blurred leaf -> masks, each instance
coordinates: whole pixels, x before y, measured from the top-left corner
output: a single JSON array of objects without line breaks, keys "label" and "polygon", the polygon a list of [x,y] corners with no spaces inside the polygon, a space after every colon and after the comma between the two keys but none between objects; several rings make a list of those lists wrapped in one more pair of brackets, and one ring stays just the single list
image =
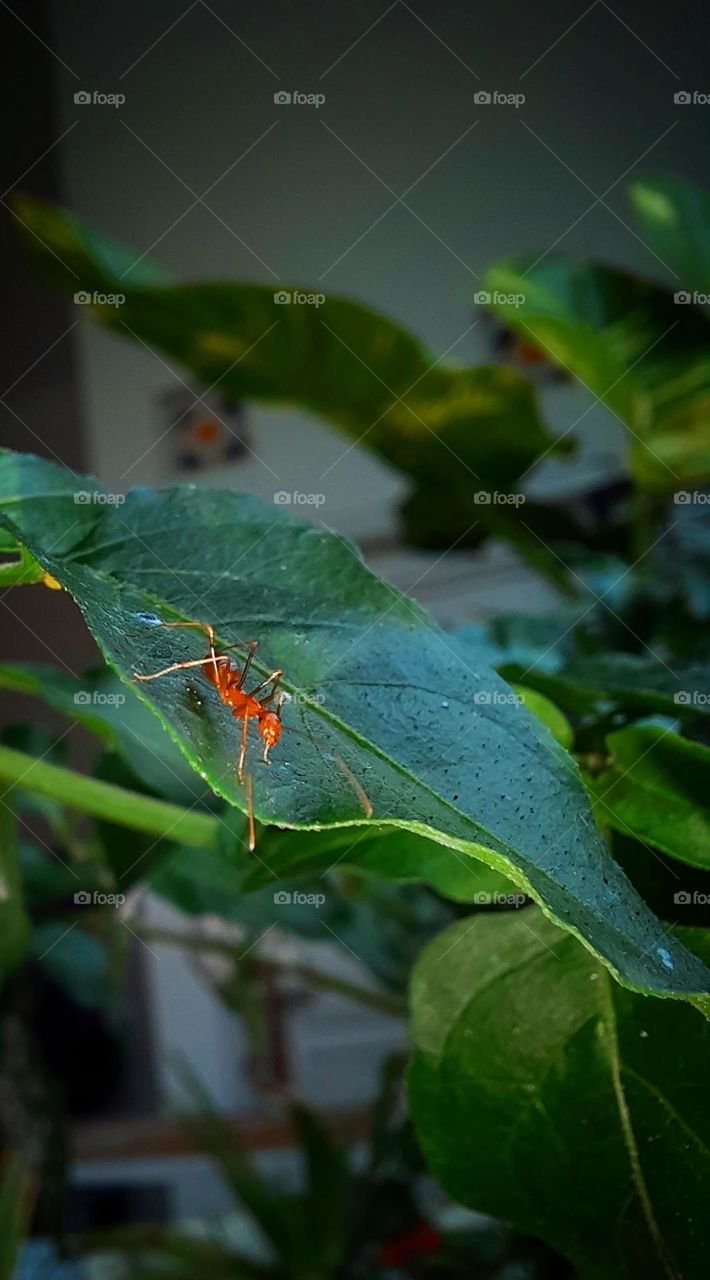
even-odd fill
[{"label": "blurred leaf", "polygon": [[541,722],[545,724],[558,743],[567,750],[571,749],[574,739],[574,732],[568,720],[555,704],[548,698],[536,690],[527,688],[521,684],[512,684],[512,688],[522,698],[525,705]]},{"label": "blurred leaf", "polygon": [[649,177],[633,179],[629,186],[629,196],[646,241],[668,267],[677,273],[676,290],[686,290],[710,293],[710,197],[701,189],[676,178]]},{"label": "blurred leaf", "polygon": [[[54,921],[36,924],[33,932],[31,956],[72,1001],[88,1009],[109,1008],[116,999],[118,973],[109,938],[104,939],[89,931],[90,925],[88,919],[85,929],[79,925],[72,927],[72,922],[65,917]],[[126,930],[121,930],[124,952],[130,941],[130,936]],[[90,915],[91,907],[84,906],[78,909]]]},{"label": "blurred leaf", "polygon": [[710,491],[683,491],[678,494],[672,510],[672,522],[667,532],[653,550],[651,559],[654,573],[670,586],[673,598],[684,600],[692,616],[701,620],[710,620]]},{"label": "blurred leaf", "polygon": [[274,286],[225,283],[170,284],[146,277],[143,258],[139,275],[127,268],[131,251],[115,249],[71,214],[25,195],[14,200],[26,246],[52,280],[72,295],[80,288],[88,292],[119,293],[126,299],[120,307],[90,305],[85,308],[98,322],[166,354],[190,370],[206,388],[216,383],[229,396],[297,406],[327,419],[334,427],[373,451],[413,481],[413,501],[424,507],[435,492],[448,494],[447,543],[469,537],[472,525],[510,539],[553,578],[559,578],[559,564],[524,529],[516,506],[474,506],[473,493],[481,489],[509,494],[542,454],[570,451],[571,441],[556,441],[541,424],[532,385],[517,371],[502,367],[459,368],[436,359],[411,333],[360,303],[328,294],[321,305],[275,305]]},{"label": "blurred leaf", "polygon": [[588,786],[597,801],[599,822],[661,850],[673,858],[699,868],[710,870],[710,748],[689,741],[666,729],[650,725],[629,726],[608,736],[609,766]]},{"label": "blurred leaf", "polygon": [[[435,1175],[454,1198],[474,1209],[509,1221],[519,1230],[542,1238],[573,1261],[584,1280],[669,1280],[670,1276],[693,1280],[705,1278],[710,1240],[707,1207],[710,1113],[705,1079],[710,1030],[692,1011],[667,1001],[650,1001],[617,987],[592,957],[532,908],[495,919],[483,916],[455,923],[432,943],[420,959],[413,979],[413,1037],[416,1053],[409,1075],[410,1106],[422,1146]],[[710,955],[709,935],[686,931],[692,944]]]},{"label": "blurred leaf", "polygon": [[9,662],[0,665],[0,687],[40,698],[54,709],[78,722],[101,738],[107,745],[120,752],[149,789],[177,803],[189,804],[209,793],[195,778],[194,771],[187,766],[182,754],[154,716],[137,699],[126,695],[122,683],[110,669],[90,670],[80,677],[74,677],[49,664]]},{"label": "blurred leaf", "polygon": [[[566,710],[583,712],[599,706],[604,701],[618,704],[627,713],[661,712],[677,716],[710,713],[710,667],[705,663],[679,662],[671,658],[673,670],[653,654],[610,653],[573,657],[555,672],[545,673],[534,667],[527,668],[524,673],[525,684],[545,694]],[[503,669],[508,679],[514,680],[524,678],[518,663],[503,663]]]},{"label": "blurred leaf", "polygon": [[276,878],[297,882],[303,878],[312,879],[336,867],[341,871],[352,870],[400,884],[426,883],[443,896],[457,902],[473,902],[481,892],[506,894],[514,890],[511,882],[499,872],[481,863],[472,861],[453,849],[444,850],[438,843],[407,830],[390,827],[364,827],[359,826],[318,832],[282,831],[275,827],[263,828],[259,838],[258,859],[247,859],[241,886],[245,893],[274,883]]},{"label": "blurred leaf", "polygon": [[28,1174],[20,1155],[7,1154],[0,1164],[0,1280],[15,1280],[20,1251],[29,1230],[32,1204]]},{"label": "blurred leaf", "polygon": [[0,804],[0,978],[4,979],[20,962],[26,952],[30,934],[29,923],[23,906],[19,858],[17,820],[12,808],[12,792],[6,792]]},{"label": "blurred leaf", "polygon": [[[162,863],[150,881],[150,889],[190,915],[217,915],[233,924],[243,925],[250,933],[232,947],[234,964],[238,965],[245,949],[251,951],[251,942],[274,926],[283,932],[340,947],[392,991],[404,991],[413,961],[422,946],[452,918],[452,909],[424,889],[408,885],[393,885],[380,878],[358,877],[353,871],[337,879],[315,871],[311,879],[271,879],[260,889],[245,893],[242,875],[235,870],[233,861],[219,850],[198,851],[179,849]],[[489,892],[511,892],[510,884],[500,890],[497,882]],[[288,837],[297,840],[300,833],[289,833]],[[205,949],[209,949],[209,938],[205,938]]]},{"label": "blurred leaf", "polygon": [[[629,468],[637,484],[652,491],[666,492],[710,478],[710,323],[698,308],[674,304],[673,294],[659,286],[620,271],[591,263],[550,255],[541,260],[530,258],[498,263],[487,272],[486,286],[498,300],[493,307],[504,322],[581,380],[628,428]],[[524,302],[502,301],[514,296]]]},{"label": "blurred leaf", "polygon": [[316,1114],[297,1102],[290,1109],[305,1167],[305,1186],[301,1200],[302,1212],[303,1248],[309,1245],[317,1251],[318,1263],[327,1277],[343,1262],[349,1242],[348,1221],[349,1199],[352,1189],[351,1177],[344,1155]]},{"label": "blurred leaf", "polygon": [[[222,645],[258,635],[261,661],[286,672],[285,688],[299,700],[286,703],[283,722],[299,734],[287,746],[287,732],[269,768],[254,775],[255,812],[262,822],[304,828],[363,823],[363,787],[377,821],[416,832],[468,856],[480,858],[540,902],[554,919],[580,936],[632,987],[704,1002],[710,976],[698,961],[667,941],[659,923],[646,911],[608,854],[593,825],[579,775],[569,756],[488,667],[439,629],[419,607],[376,578],[344,540],[293,517],[278,516],[251,497],[220,491],[142,489],[129,494],[118,515],[111,504],[102,505],[102,521],[73,557],[57,559],[32,542],[30,551],[75,598],[104,655],[133,692],[154,710],[199,773],[215,791],[243,810],[244,794],[235,777],[236,725],[204,676],[188,671],[138,687],[133,673],[156,671],[179,658],[204,656],[204,640],[193,633],[161,628],[156,616],[187,619],[205,617],[205,579],[211,581],[208,613]],[[0,454],[0,523],[11,525],[2,511],[10,508],[19,534],[26,504],[20,490],[28,467]],[[36,468],[47,483],[55,468],[37,459]],[[51,546],[56,533],[48,526],[42,543]]]}]

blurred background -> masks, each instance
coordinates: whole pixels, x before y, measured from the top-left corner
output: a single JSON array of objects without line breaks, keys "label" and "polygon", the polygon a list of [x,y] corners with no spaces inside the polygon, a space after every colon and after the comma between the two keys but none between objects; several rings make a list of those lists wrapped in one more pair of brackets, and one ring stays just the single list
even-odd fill
[{"label": "blurred background", "polygon": [[[705,85],[710,16],[699,0],[674,6],[646,0],[459,4],[452,0],[234,3],[226,0],[17,1],[0,9],[5,64],[2,190],[46,197],[166,268],[175,279],[244,281],[358,300],[407,327],[434,356],[463,365],[526,362],[475,296],[487,266],[510,254],[561,250],[672,283],[661,261],[634,227],[626,195],[627,182],[642,171],[706,181],[709,106],[679,106],[673,95]],[[429,918],[382,933],[373,915],[324,926],[306,915],[301,936],[273,936],[270,955],[288,975],[275,978],[266,962],[255,975],[260,1035],[229,958],[236,934],[209,908],[186,913],[143,890],[139,931],[125,921],[127,960],[120,1033],[94,998],[71,1000],[55,971],[42,991],[48,1055],[69,1098],[72,1214],[77,1228],[227,1213],[231,1199],[199,1144],[175,1119],[188,1080],[197,1081],[276,1181],[295,1179],[292,1134],[278,1101],[292,1092],[329,1114],[345,1142],[363,1143],[384,1064],[406,1044],[399,1008],[410,941],[444,921],[432,899]],[[558,599],[555,590],[494,537],[478,550],[413,548],[401,536],[398,508],[408,488],[402,475],[307,412],[236,401],[216,391],[195,405],[191,376],[143,342],[116,336],[59,296],[30,263],[9,211],[0,224],[8,323],[0,354],[2,443],[96,474],[112,490],[187,482],[249,491],[355,538],[375,571],[422,602],[446,625],[478,622],[504,610],[541,613]],[[614,482],[624,453],[623,428],[591,392],[535,363],[528,368],[552,432],[572,431],[579,447],[573,459],[549,457],[524,481],[525,495],[574,502],[576,494]],[[36,587],[3,599],[3,659],[59,660],[77,672],[96,654],[71,602]],[[28,719],[27,703],[7,696],[2,722]],[[214,952],[170,944],[171,934],[213,940]],[[71,752],[80,762],[92,754],[80,728],[73,728]],[[30,714],[51,733],[61,722],[36,708]],[[340,981],[366,993],[355,1001],[336,989]],[[301,979],[308,967],[325,976],[313,985]],[[51,606],[51,653],[42,639]],[[496,91],[516,101],[480,101]]]}]

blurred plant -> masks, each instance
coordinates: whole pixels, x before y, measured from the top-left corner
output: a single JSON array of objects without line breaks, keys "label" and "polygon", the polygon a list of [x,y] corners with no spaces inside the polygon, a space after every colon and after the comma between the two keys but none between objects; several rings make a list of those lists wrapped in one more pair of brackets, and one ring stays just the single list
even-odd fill
[{"label": "blurred plant", "polygon": [[[138,1227],[87,1237],[81,1247],[122,1256],[126,1275],[136,1280],[202,1280],[205,1274],[230,1280],[240,1277],[268,1280],[363,1280],[367,1276],[435,1277],[504,1280],[514,1274],[521,1280],[541,1280],[544,1276],[569,1274],[561,1260],[497,1224],[471,1218],[455,1228],[440,1225],[447,1213],[443,1203],[427,1208],[423,1162],[402,1106],[401,1080],[405,1059],[394,1055],[384,1067],[379,1094],[374,1103],[370,1130],[355,1157],[335,1141],[312,1111],[295,1102],[290,1109],[295,1145],[302,1166],[297,1190],[284,1192],[263,1176],[241,1148],[231,1128],[225,1125],[192,1081],[190,1091],[200,1107],[186,1122],[197,1137],[201,1150],[212,1158],[236,1205],[232,1233],[228,1217],[202,1237],[159,1227]],[[256,1230],[250,1253],[224,1241],[225,1234],[245,1239],[244,1214]]]},{"label": "blurred plant", "polygon": [[8,1152],[0,1162],[0,1280],[15,1280],[16,1270],[21,1249],[28,1232],[32,1206],[31,1184],[27,1171],[20,1157]]}]

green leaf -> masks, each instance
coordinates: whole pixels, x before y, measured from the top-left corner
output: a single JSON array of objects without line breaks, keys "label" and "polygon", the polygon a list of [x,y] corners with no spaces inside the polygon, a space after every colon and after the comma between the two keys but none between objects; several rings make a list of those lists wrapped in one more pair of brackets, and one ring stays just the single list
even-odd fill
[{"label": "green leaf", "polygon": [[519,662],[503,662],[500,667],[507,679],[521,681],[546,695],[567,710],[581,712],[592,710],[604,702],[617,703],[627,712],[659,712],[677,716],[710,713],[710,667],[704,662],[680,662],[671,658],[672,669],[651,651],[640,655],[610,652],[603,654],[572,657],[555,672],[544,672],[539,665],[523,668]]},{"label": "green leaf", "polygon": [[0,1168],[0,1280],[15,1280],[20,1251],[29,1232],[32,1202],[28,1172],[20,1155],[6,1153]]},{"label": "green leaf", "polygon": [[349,1240],[348,1207],[352,1189],[350,1174],[345,1157],[315,1113],[301,1104],[295,1103],[292,1107],[292,1118],[305,1166],[305,1187],[300,1202],[299,1224],[301,1228],[301,1245],[305,1255],[309,1242],[317,1253],[319,1266],[328,1277],[344,1262]]},{"label": "green leaf", "polygon": [[[613,984],[594,959],[532,908],[493,919],[482,915],[455,923],[425,950],[415,970],[412,989],[414,1058],[409,1077],[410,1108],[424,1152],[435,1175],[453,1197],[477,1211],[510,1221],[517,1229],[546,1240],[574,1263],[585,1280],[702,1280],[707,1273],[710,1226],[707,1213],[710,1125],[706,1080],[710,1028],[685,1007],[641,998]],[[707,956],[710,936],[687,931]]]},{"label": "green leaf", "polygon": [[[171,284],[125,271],[131,253],[110,247],[89,228],[64,211],[23,196],[14,203],[27,246],[47,274],[65,291],[119,293],[125,299],[121,306],[86,306],[93,318],[121,336],[137,340],[183,365],[206,387],[217,383],[229,397],[296,406],[319,416],[408,476],[413,483],[411,500],[419,507],[428,505],[433,492],[447,494],[447,544],[492,532],[511,539],[548,574],[559,579],[560,566],[524,528],[518,506],[496,503],[476,505],[473,494],[482,489],[509,495],[542,454],[570,451],[571,441],[555,441],[540,421],[533,386],[517,371],[499,366],[467,368],[447,364],[425,349],[410,332],[360,303],[328,293],[321,305],[276,305],[274,285],[222,283]],[[319,290],[303,286],[304,293],[319,294]],[[442,530],[439,516],[434,545]]]},{"label": "green leaf", "polygon": [[629,187],[629,196],[646,241],[668,267],[677,274],[676,290],[686,290],[710,293],[710,196],[699,188],[675,178],[644,177],[633,180]]},{"label": "green leaf", "polygon": [[[710,478],[710,356],[708,352],[710,329],[707,317],[695,307],[675,305],[672,293],[650,282],[607,267],[551,255],[541,260],[530,258],[498,263],[487,272],[486,286],[495,296],[494,309],[505,323],[578,378],[627,426],[629,433],[629,468],[638,485],[664,493]],[[523,304],[506,301],[513,295],[524,298]]]},{"label": "green leaf", "polygon": [[4,979],[20,962],[26,953],[30,934],[30,927],[22,902],[22,892],[19,862],[18,833],[17,820],[12,807],[12,792],[3,787],[3,797],[0,803],[0,979]]},{"label": "green leaf", "polygon": [[[261,670],[281,668],[292,700],[284,708],[285,733],[268,770],[253,766],[255,811],[260,821],[283,826],[320,828],[363,823],[362,788],[367,793],[377,825],[393,825],[433,839],[458,853],[481,859],[539,901],[550,915],[585,941],[633,988],[704,1002],[709,975],[702,964],[666,939],[659,923],[643,907],[595,831],[578,773],[571,759],[494,673],[441,631],[419,607],[376,578],[342,539],[236,493],[187,489],[168,491],[137,490],[118,511],[105,505],[101,521],[73,556],[59,558],[48,552],[56,535],[51,527],[29,549],[75,598],[104,655],[134,693],[155,711],[195,767],[216,792],[243,810],[246,798],[235,776],[237,725],[203,675],[188,671],[138,686],[132,673],[157,671],[177,659],[197,659],[206,652],[202,636],[156,626],[159,618],[212,620],[221,645],[258,638]],[[13,531],[20,538],[24,505],[16,490],[17,470],[11,454],[0,455],[0,523],[4,496],[12,493]]]},{"label": "green leaf", "polygon": [[127,695],[122,683],[111,671],[104,668],[87,672],[82,677],[73,677],[49,664],[11,662],[0,665],[0,687],[40,698],[57,711],[75,720],[97,735],[111,748],[118,751],[147,788],[177,803],[191,805],[198,801],[210,803],[210,794],[187,765],[182,754],[154,716],[136,699]]},{"label": "green leaf", "polygon": [[635,725],[611,734],[606,740],[610,756],[609,766],[589,786],[596,800],[600,822],[626,835],[631,835],[680,861],[710,871],[710,749],[685,739],[665,728],[651,725]]},{"label": "green leaf", "polygon": [[574,739],[574,732],[568,720],[553,702],[538,691],[528,688],[521,684],[513,684],[512,687],[522,699],[526,707],[546,725],[552,735],[561,746],[569,750],[572,746]]},{"label": "green leaf", "polygon": [[244,893],[274,883],[275,878],[295,880],[316,878],[336,866],[340,871],[354,869],[362,873],[400,884],[426,883],[443,896],[454,901],[469,903],[481,901],[482,896],[508,895],[515,887],[499,872],[452,849],[444,850],[441,844],[410,831],[394,827],[369,826],[320,831],[282,831],[275,827],[264,828],[259,839],[257,860],[250,860],[240,887]]}]

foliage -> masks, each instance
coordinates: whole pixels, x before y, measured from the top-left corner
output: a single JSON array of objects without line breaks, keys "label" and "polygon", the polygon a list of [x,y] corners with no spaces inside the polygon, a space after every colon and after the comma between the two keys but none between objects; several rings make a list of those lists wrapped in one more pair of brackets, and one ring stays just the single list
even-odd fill
[{"label": "foliage", "polygon": [[[707,1190],[710,1125],[704,1081],[708,1050],[708,1027],[684,1008],[625,993],[593,959],[530,908],[498,920],[461,921],[440,935],[423,955],[414,974],[412,1034],[416,1052],[408,1081],[412,1113],[431,1166],[454,1197],[545,1239],[577,1265],[582,1278],[698,1278],[706,1274],[707,1220],[703,1207]],[[688,940],[707,949],[706,933]]]},{"label": "foliage", "polygon": [[[139,686],[133,676],[204,654],[204,638],[158,625],[165,620],[212,621],[222,647],[258,634],[269,664],[261,672],[280,668],[291,700],[284,714],[285,728],[298,734],[254,780],[254,809],[261,822],[314,829],[363,823],[360,794],[364,787],[377,820],[437,840],[453,856],[479,859],[508,877],[603,957],[621,980],[638,989],[688,998],[703,1007],[710,980],[704,967],[666,938],[610,857],[593,826],[575,764],[534,716],[467,644],[465,652],[418,607],[375,577],[341,537],[267,510],[254,499],[222,491],[134,491],[121,506],[97,503],[93,528],[61,558],[48,550],[59,536],[66,539],[75,505],[68,495],[63,513],[57,495],[67,482],[52,463],[0,456],[0,521],[75,598],[104,656],[134,695],[149,704],[213,791],[242,808],[245,794],[234,773],[236,746],[233,717],[204,679],[184,672]],[[52,498],[54,522],[39,540],[33,533],[40,473]],[[92,481],[75,479],[84,492]]]},{"label": "foliage", "polygon": [[[38,968],[87,1001],[110,1003],[117,915],[100,908],[77,920],[73,885],[113,892],[148,886],[189,915],[220,914],[231,932],[218,945],[232,967],[219,992],[232,1009],[253,1020],[254,982],[269,961],[254,944],[266,927],[317,937],[312,914],[277,910],[273,887],[322,891],[325,922],[369,967],[363,985],[341,984],[340,993],[397,1017],[413,963],[409,1104],[419,1143],[442,1186],[457,1199],[547,1243],[589,1280],[693,1280],[707,1271],[707,1024],[691,1004],[707,1009],[710,922],[708,593],[710,446],[710,373],[707,314],[667,286],[604,265],[549,255],[495,264],[487,276],[499,322],[587,387],[625,427],[626,457],[616,482],[564,503],[507,507],[477,502],[478,488],[515,492],[541,452],[567,450],[542,424],[530,384],[510,368],[459,369],[434,360],[409,333],[354,301],[329,298],[327,308],[274,308],[271,291],[247,284],[174,284],[70,216],[27,199],[19,207],[43,267],[62,288],[77,289],[125,292],[125,308],[92,307],[93,318],[168,354],[208,385],[218,380],[233,395],[312,411],[407,475],[412,487],[402,515],[407,535],[429,546],[476,545],[484,535],[501,537],[575,596],[549,617],[502,616],[452,635],[367,570],[348,543],[234,493],[139,490],[113,505],[97,482],[25,455],[0,456],[2,585],[56,581],[74,597],[107,663],[75,682],[54,669],[14,663],[0,668],[0,686],[27,693],[83,724],[102,746],[94,777],[74,774],[54,748],[21,734],[0,747],[0,774],[16,812],[41,818],[66,865],[57,869],[34,841],[16,846],[14,818],[2,814],[4,1014]],[[311,1115],[297,1112],[308,1172],[302,1196],[286,1203],[260,1180],[207,1115],[200,1134],[273,1245],[264,1265],[178,1234],[153,1234],[145,1276],[244,1275],[362,1276],[394,1256],[363,1252],[362,1222],[391,1200],[374,1175],[375,1201]],[[186,672],[139,687],[132,675],[205,653],[201,636],[156,626],[159,620],[213,621],[221,646],[259,638],[259,673],[285,669],[285,732],[269,769],[252,763],[259,860],[244,855],[243,791],[235,778],[236,725],[202,675]],[[676,181],[637,179],[630,192],[644,235],[689,290],[710,290],[708,197]],[[403,1263],[406,1275],[498,1275],[499,1253],[487,1271],[478,1251]],[[566,1274],[544,1246],[524,1275]],[[392,1199],[411,1212],[415,1154]],[[324,990],[323,975],[301,967],[303,983]],[[103,500],[76,504],[73,494],[90,490]],[[388,1167],[380,1138],[375,1169]]]}]

